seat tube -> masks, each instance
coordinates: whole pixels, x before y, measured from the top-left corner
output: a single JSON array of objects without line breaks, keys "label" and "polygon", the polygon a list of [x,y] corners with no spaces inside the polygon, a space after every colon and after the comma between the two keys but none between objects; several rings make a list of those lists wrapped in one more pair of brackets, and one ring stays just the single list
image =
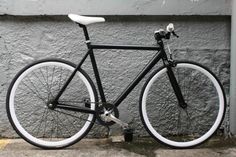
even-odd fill
[{"label": "seat tube", "polygon": [[106,99],[104,93],[101,81],[99,73],[96,62],[95,57],[93,51],[93,49],[88,50],[90,51],[90,57],[92,65],[94,72],[95,77],[97,84],[99,92],[101,99],[102,102],[105,103],[106,103]]},{"label": "seat tube", "polygon": [[91,49],[91,44],[88,32],[87,27],[84,25],[79,24],[79,26],[83,28],[83,30],[86,42],[85,40],[85,42],[89,50],[88,50],[90,57],[92,65],[94,72],[94,73],[96,80],[99,92],[101,99],[101,101],[106,103],[106,100],[102,85],[100,77],[97,66],[95,58],[93,51],[92,47]]}]

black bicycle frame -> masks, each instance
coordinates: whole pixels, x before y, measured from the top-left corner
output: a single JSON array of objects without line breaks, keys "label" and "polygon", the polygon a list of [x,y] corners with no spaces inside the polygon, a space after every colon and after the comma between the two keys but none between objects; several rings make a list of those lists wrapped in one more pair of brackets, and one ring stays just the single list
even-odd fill
[{"label": "black bicycle frame", "polygon": [[[164,53],[162,51],[161,52],[159,47],[150,47],[144,46],[126,45],[91,45],[91,48],[94,49],[113,49],[138,50],[149,50],[158,51],[158,53],[156,53],[152,59],[145,67],[136,77],[127,87],[113,103],[116,106],[118,106],[127,96],[133,89],[143,78],[152,68],[160,59],[164,57]],[[106,102],[105,98],[101,97],[103,96],[103,90],[102,86],[99,86],[98,87],[102,102]],[[94,70],[95,76],[97,80],[97,84],[99,85],[100,83],[99,75],[96,68]],[[96,62],[93,62],[96,60],[92,60],[92,65],[96,65]],[[97,67],[96,66],[92,66],[95,67]],[[92,55],[93,57],[93,54]]]},{"label": "black bicycle frame", "polygon": [[[118,97],[113,103],[113,105],[118,106],[128,95],[143,78],[153,67],[158,61],[162,59],[164,63],[164,65],[167,60],[167,56],[164,49],[163,42],[159,43],[159,47],[157,46],[148,46],[126,45],[112,45],[96,44],[92,44],[89,39],[88,33],[86,27],[82,25],[79,26],[83,28],[88,49],[87,53],[84,56],[73,72],[56,97],[55,100],[56,107],[68,110],[72,110],[77,111],[88,113],[94,113],[96,112],[87,108],[76,108],[73,106],[63,104],[59,104],[58,101],[60,97],[63,93],[69,84],[88,56],[90,56],[91,61],[95,76],[98,89],[101,99],[102,103],[107,103],[106,98],[103,89],[100,77],[95,58],[93,50],[96,49],[114,49],[135,50],[147,50],[156,51],[156,53],[146,66],[144,68],[135,78]],[[168,67],[168,75],[170,79],[173,88],[180,103],[183,104],[184,102],[182,94],[179,87],[172,70]]]}]

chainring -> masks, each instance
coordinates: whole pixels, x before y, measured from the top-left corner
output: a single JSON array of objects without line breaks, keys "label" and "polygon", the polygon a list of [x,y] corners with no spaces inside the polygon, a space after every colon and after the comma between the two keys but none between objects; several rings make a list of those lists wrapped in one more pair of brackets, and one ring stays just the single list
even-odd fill
[{"label": "chainring", "polygon": [[116,106],[112,104],[106,103],[107,104],[103,104],[97,107],[96,117],[98,121],[101,125],[108,126],[110,126],[116,123],[113,121],[105,121],[105,119],[101,116],[104,116],[105,112],[103,111],[108,111],[108,112],[112,110],[111,114],[117,118],[119,118],[119,112]]}]

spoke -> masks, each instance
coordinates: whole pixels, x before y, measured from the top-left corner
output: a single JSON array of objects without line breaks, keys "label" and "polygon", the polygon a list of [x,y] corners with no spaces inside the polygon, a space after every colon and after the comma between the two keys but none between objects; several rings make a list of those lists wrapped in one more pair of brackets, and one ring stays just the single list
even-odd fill
[{"label": "spoke", "polygon": [[[188,81],[189,84],[190,82],[190,85],[187,85],[190,87],[186,87],[186,91],[185,92],[186,96],[190,97],[190,93],[192,85],[195,81],[197,77],[193,77],[191,78],[190,76],[193,76],[191,75],[189,75],[188,79],[189,78]],[[191,74],[192,74],[192,73],[191,72]]]},{"label": "spoke", "polygon": [[[58,112],[53,112],[53,119],[54,118],[55,118],[57,130],[56,131],[57,138],[58,136],[59,138],[58,133],[59,131],[63,137],[63,134],[61,130],[63,129],[58,128],[62,125],[60,123],[59,125],[59,120],[56,118],[54,117],[55,113],[57,118],[58,116]],[[64,127],[63,125],[62,128]]]},{"label": "spoke", "polygon": [[49,110],[47,110],[46,117],[44,118],[46,118],[45,122],[44,129],[43,137],[45,137],[45,133],[47,124],[47,121]]},{"label": "spoke", "polygon": [[[164,112],[161,112],[160,116],[161,115],[162,118],[164,115],[166,115],[167,111],[169,111],[170,110],[170,106],[169,106],[170,103],[168,103],[168,100],[171,97],[170,96],[165,100],[165,102],[164,102],[164,107],[163,107]],[[171,101],[171,103],[176,104],[176,106],[179,105],[175,101]],[[166,109],[165,111],[164,109]],[[168,107],[167,106],[168,106]],[[166,108],[167,108],[167,109]],[[161,111],[161,110],[160,111]],[[152,111],[153,112],[153,111]]]},{"label": "spoke", "polygon": [[[33,128],[32,132],[34,132],[34,130],[38,128],[36,135],[36,137],[37,137],[41,127],[41,125],[43,121],[44,116],[47,111],[46,107],[43,112],[42,118],[40,120],[39,125],[37,125]],[[36,123],[35,122],[35,124],[36,124]],[[38,127],[37,128],[37,126],[38,126]]]},{"label": "spoke", "polygon": [[192,117],[192,119],[196,117],[196,116],[200,116],[198,117],[206,115],[208,112],[210,115],[209,110],[205,110],[194,107],[191,106],[190,108],[193,108],[195,112],[198,111],[198,114],[194,117]]},{"label": "spoke", "polygon": [[[58,138],[59,136],[58,135],[58,131],[62,134],[61,128],[60,130],[59,127],[58,122],[56,123],[57,129],[56,133],[57,132],[56,134]],[[56,112],[55,114],[57,115],[59,113]],[[57,122],[57,119],[56,120]]]},{"label": "spoke", "polygon": [[[47,85],[47,89],[48,93],[47,97],[47,101],[49,101],[51,92],[49,89],[50,84],[49,86],[48,81],[48,70],[47,69],[49,68],[46,67],[46,79],[45,76],[42,71],[40,67],[40,71]],[[44,67],[44,69],[45,69],[45,68]]]},{"label": "spoke", "polygon": [[48,92],[49,90],[48,97],[48,102],[50,99],[50,95],[52,95],[51,92],[49,82],[49,77],[48,70],[48,66],[44,67],[46,68],[46,81],[48,85]]},{"label": "spoke", "polygon": [[[202,93],[201,89],[198,88],[196,87],[190,87],[189,91],[193,91],[193,93],[190,96],[196,96],[197,94],[196,93],[197,91],[200,91],[200,92],[198,92],[198,96],[199,94],[204,94],[204,93]],[[204,82],[201,80],[201,83],[204,84],[209,81],[208,80],[205,80]],[[204,87],[207,87],[204,85]],[[203,85],[201,85],[202,87]],[[206,89],[206,88],[205,89]]]},{"label": "spoke", "polygon": [[22,81],[23,85],[24,85],[32,92],[41,100],[45,103],[46,103],[44,99],[39,95],[38,94],[38,93],[33,90],[26,84]]},{"label": "spoke", "polygon": [[[14,98],[16,104],[20,107],[23,107],[21,106],[25,107],[29,106],[29,105],[34,107],[40,105],[38,106],[43,106],[45,103],[45,101],[39,98],[37,98],[39,97],[35,95],[37,94],[31,94],[32,92],[30,90],[26,89],[23,91],[29,91],[30,93],[25,92],[27,93],[20,92],[16,94],[19,94],[15,96],[15,100]],[[28,109],[30,109],[29,107]]]},{"label": "spoke", "polygon": [[188,125],[188,131],[192,131],[190,130],[194,131],[193,126],[192,124],[191,126],[192,118],[191,120],[190,115],[187,108],[186,107],[185,111],[189,121],[187,122],[189,122]]},{"label": "spoke", "polygon": [[65,114],[65,116],[69,122],[73,127],[76,132],[77,130],[77,129],[71,121],[69,117],[68,119],[68,115]]},{"label": "spoke", "polygon": [[[65,128],[67,132],[71,135],[71,131],[67,129],[69,128],[66,127],[66,124],[65,126],[63,122],[60,118],[60,116],[56,115],[58,120],[59,120],[60,123],[59,124],[61,123],[63,127],[64,128]],[[55,110],[54,109],[54,111],[55,111]]]},{"label": "spoke", "polygon": [[69,78],[69,76],[67,75],[72,74],[72,72],[68,70],[66,75],[64,76],[66,76],[64,82],[66,82]]},{"label": "spoke", "polygon": [[[43,85],[46,90],[47,90],[47,86],[40,80],[42,79],[38,79],[41,84]],[[40,78],[38,75],[37,76],[33,70],[32,72],[34,76],[35,74],[36,78]]]},{"label": "spoke", "polygon": [[[42,75],[47,87],[46,90],[47,88],[48,94],[50,94],[49,87],[48,83],[43,73],[41,68],[39,69],[41,74]],[[47,101],[49,101],[49,96],[47,94]]]},{"label": "spoke", "polygon": [[[25,117],[21,120],[24,121],[30,117],[32,117],[33,114],[34,116],[36,112],[40,110],[39,109],[42,107],[39,107],[37,108],[32,112],[26,116],[24,116]],[[20,114],[19,117],[23,116],[24,114]],[[31,123],[35,123],[31,121],[30,125]],[[27,121],[29,121],[28,119]]]},{"label": "spoke", "polygon": [[[52,112],[50,113],[53,119],[52,120],[52,126],[53,124],[51,131],[51,140],[53,138],[53,134],[56,129],[56,137],[58,137],[58,129],[57,118],[54,117],[54,112]],[[54,126],[54,124],[55,124],[55,125]]]},{"label": "spoke", "polygon": [[[71,71],[67,70],[67,74],[63,75],[66,77],[64,79],[62,76],[62,80],[64,80],[61,82],[66,82],[67,81],[69,77],[67,76],[71,73],[73,73]],[[61,90],[60,88],[59,91]],[[62,84],[62,86],[63,86],[63,85]],[[65,88],[65,90],[66,90],[66,89]]]},{"label": "spoke", "polygon": [[61,72],[59,78],[59,85],[58,88],[59,86],[58,91],[62,90],[61,89],[61,85],[62,79],[62,66],[60,70]]},{"label": "spoke", "polygon": [[76,99],[80,99],[78,93],[77,95],[75,91],[71,90],[72,91],[74,92],[72,93],[70,93],[66,92],[62,94],[65,94],[61,96],[61,99],[66,99],[63,97],[67,96],[67,99],[73,99],[71,100]]},{"label": "spoke", "polygon": [[[37,88],[33,82],[32,82],[30,78],[27,77],[27,79],[36,91],[37,95],[41,98],[43,98],[40,94],[38,90],[37,89]],[[23,81],[22,80],[22,82],[23,82]]]},{"label": "spoke", "polygon": [[[83,84],[83,81],[81,81],[81,79],[79,79],[80,77],[79,76],[77,80],[74,80],[74,82],[72,83],[70,82],[70,85],[71,87],[76,87],[74,86],[77,83],[77,84],[81,83],[80,84],[82,83]],[[77,75],[75,75],[76,77]],[[80,82],[82,82],[80,83]],[[74,78],[75,78],[75,77]],[[81,88],[81,87],[80,88]]]},{"label": "spoke", "polygon": [[181,128],[181,121],[180,123],[181,119],[181,109],[179,107],[178,112],[178,117],[177,124],[177,128],[178,132],[177,130],[177,135],[180,135],[180,133],[178,129],[179,128]]},{"label": "spoke", "polygon": [[[166,97],[164,96],[171,94],[174,96],[174,93],[169,91],[174,91],[169,89],[170,83],[169,85],[166,81],[166,83],[160,83],[162,84],[162,88],[163,88],[165,89],[162,89],[160,92],[160,88],[158,88],[154,85],[155,88],[159,89],[159,92],[155,92],[155,95],[156,93],[158,98],[158,96],[162,97]],[[169,88],[165,88],[163,87],[169,87]]]},{"label": "spoke", "polygon": [[[188,91],[187,89],[189,97],[196,94],[196,88],[194,85],[192,85],[195,81],[200,82],[202,83],[202,79],[200,80],[199,78],[198,81],[197,79],[197,75],[200,73],[196,74],[195,78],[194,76],[193,79],[192,78],[189,82],[191,85],[190,87],[189,85]],[[190,91],[195,93],[191,94],[190,94]],[[197,88],[199,91],[200,89]],[[204,83],[206,81],[205,79]],[[199,86],[198,85],[198,87],[199,87]]]},{"label": "spoke", "polygon": [[[182,81],[183,81],[182,94],[184,94],[186,90],[185,87],[186,80],[185,82],[186,78],[183,78]],[[182,76],[188,76],[186,75],[186,71],[185,69],[183,73],[185,74]]]},{"label": "spoke", "polygon": [[[54,75],[55,69],[55,65],[53,68],[53,71],[51,75],[52,79],[51,80],[51,86],[50,84],[49,90],[51,91],[53,85]],[[52,93],[50,91],[51,96],[54,97]]]}]

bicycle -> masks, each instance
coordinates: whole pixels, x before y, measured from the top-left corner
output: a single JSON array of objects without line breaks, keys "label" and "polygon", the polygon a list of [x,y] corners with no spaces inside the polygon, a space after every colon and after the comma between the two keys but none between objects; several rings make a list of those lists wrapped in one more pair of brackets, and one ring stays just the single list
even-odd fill
[{"label": "bicycle", "polygon": [[[132,128],[126,123],[119,120],[119,112],[117,108],[120,104],[134,88],[150,71],[161,59],[164,64],[151,74],[144,85],[141,91],[139,105],[139,109],[142,123],[149,134],[158,141],[168,146],[176,148],[188,148],[199,145],[207,140],[214,134],[221,124],[225,113],[225,108],[226,102],[224,90],[219,80],[209,69],[198,63],[190,61],[175,61],[170,50],[168,55],[165,50],[164,40],[168,40],[172,36],[178,37],[174,30],[174,24],[169,24],[165,30],[161,29],[154,33],[157,44],[156,46],[118,45],[93,44],[90,40],[86,25],[106,21],[101,17],[87,17],[69,13],[68,17],[83,29],[85,40],[88,50],[80,62],[76,65],[68,61],[60,59],[45,59],[33,62],[19,71],[12,81],[9,87],[6,100],[7,115],[11,124],[18,135],[31,144],[46,149],[57,149],[69,146],[77,142],[87,135],[94,123],[99,123],[100,125],[109,126],[116,124],[120,125],[124,130],[125,138],[132,141]],[[144,68],[115,100],[111,103],[106,101],[106,99],[96,62],[94,54],[94,49],[113,49],[136,50],[147,50],[156,52],[154,56]],[[88,56],[90,57],[97,85],[96,88],[89,76],[81,67]],[[100,101],[98,96],[97,89],[99,93]]]}]

